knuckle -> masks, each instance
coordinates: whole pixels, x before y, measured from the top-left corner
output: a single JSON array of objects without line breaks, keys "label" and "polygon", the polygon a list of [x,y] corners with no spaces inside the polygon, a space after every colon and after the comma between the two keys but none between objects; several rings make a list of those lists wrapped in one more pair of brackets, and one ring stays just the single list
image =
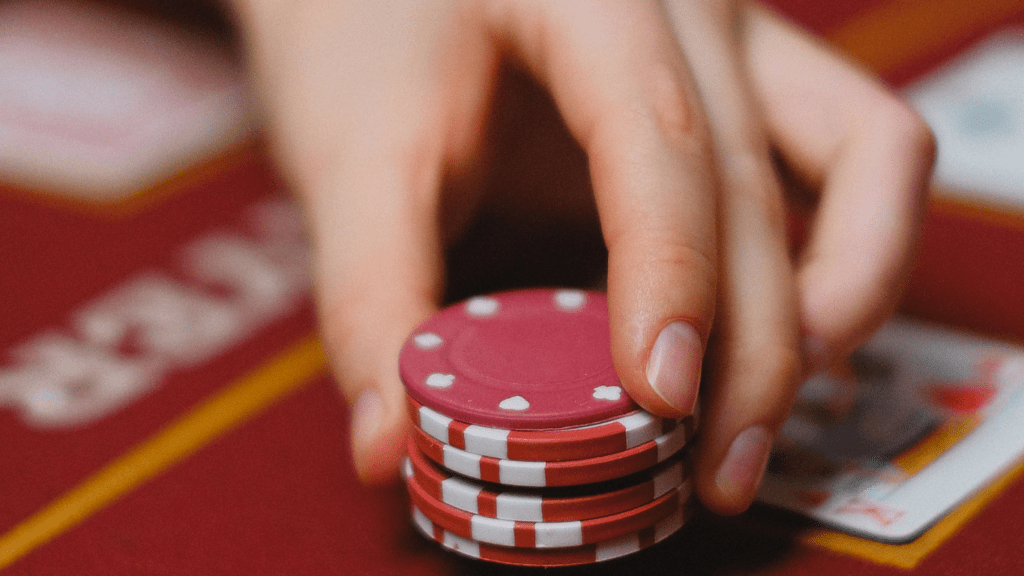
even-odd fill
[{"label": "knuckle", "polygon": [[659,250],[652,251],[652,261],[661,266],[665,266],[689,271],[694,276],[704,278],[709,285],[706,293],[714,293],[714,282],[717,276],[716,271],[716,262],[713,254],[684,242],[675,241],[662,243]]},{"label": "knuckle", "polygon": [[655,127],[670,140],[676,140],[695,134],[699,128],[695,115],[694,105],[686,97],[686,93],[678,72],[671,66],[665,63],[652,64],[648,74],[649,82],[648,94],[650,105],[650,113]]},{"label": "knuckle", "polygon": [[749,413],[764,415],[763,421],[774,427],[781,426],[787,416],[792,403],[803,367],[803,356],[795,345],[779,342],[765,342],[758,346],[749,347],[734,356],[732,373],[734,381],[759,382],[751,387],[743,386],[743,390],[748,390],[745,397],[732,399],[734,403]]},{"label": "knuckle", "polygon": [[703,109],[684,76],[684,67],[669,54],[642,64],[640,69],[635,72],[636,86],[620,94],[620,98],[628,95],[628,99],[618,101],[615,106],[616,111],[602,118],[601,129],[594,132],[618,140],[649,141],[657,142],[679,154],[700,159],[710,160],[714,156],[710,131]]},{"label": "knuckle", "polygon": [[876,111],[872,116],[875,133],[888,134],[894,148],[902,157],[927,170],[933,166],[937,155],[937,143],[935,135],[925,120],[910,105],[894,96],[890,96],[876,107]]},{"label": "knuckle", "polygon": [[716,256],[713,242],[705,246],[681,237],[673,231],[666,230],[661,232],[648,229],[641,234],[635,234],[630,237],[624,238],[618,243],[612,255],[623,258],[634,259],[653,271],[660,270],[686,270],[691,277],[704,278],[709,283],[707,287],[709,295],[714,293],[714,281],[717,276]]}]

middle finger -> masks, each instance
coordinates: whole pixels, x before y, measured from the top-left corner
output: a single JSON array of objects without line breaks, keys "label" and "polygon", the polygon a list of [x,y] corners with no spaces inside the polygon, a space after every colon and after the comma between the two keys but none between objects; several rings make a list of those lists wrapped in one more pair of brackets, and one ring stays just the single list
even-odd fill
[{"label": "middle finger", "polygon": [[788,414],[798,381],[801,362],[796,284],[788,253],[785,229],[785,202],[772,165],[770,149],[758,107],[746,80],[741,48],[742,3],[722,0],[672,1],[667,8],[702,95],[716,149],[721,186],[720,213],[720,315],[715,326],[710,378],[705,399],[702,437],[696,452],[696,485],[704,505],[719,513],[737,513],[749,506],[763,474],[775,435]]}]

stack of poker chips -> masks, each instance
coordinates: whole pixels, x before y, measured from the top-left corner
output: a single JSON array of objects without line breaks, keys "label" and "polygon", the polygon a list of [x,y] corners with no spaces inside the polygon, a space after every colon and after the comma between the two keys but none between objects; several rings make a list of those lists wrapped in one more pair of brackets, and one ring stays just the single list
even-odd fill
[{"label": "stack of poker chips", "polygon": [[623,391],[611,361],[606,300],[602,294],[575,290],[525,290],[474,298],[441,311],[414,331],[402,350],[399,363],[414,426],[404,470],[412,507],[413,523],[425,536],[460,554],[491,561],[524,566],[562,566],[598,562],[636,552],[668,537],[684,525],[693,508],[686,444],[694,433],[694,419],[664,419],[641,410]]}]

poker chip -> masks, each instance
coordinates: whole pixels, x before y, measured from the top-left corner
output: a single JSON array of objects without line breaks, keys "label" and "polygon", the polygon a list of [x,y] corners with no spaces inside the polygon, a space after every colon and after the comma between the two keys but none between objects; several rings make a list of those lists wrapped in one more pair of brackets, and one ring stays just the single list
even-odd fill
[{"label": "poker chip", "polygon": [[694,429],[694,417],[681,420],[661,418],[642,410],[637,410],[614,419],[586,426],[548,430],[512,430],[469,424],[452,419],[409,398],[410,415],[417,426],[438,441],[473,454],[511,460],[554,461],[590,458],[625,451],[655,439],[681,425]]},{"label": "poker chip", "polygon": [[624,416],[639,408],[624,392],[612,363],[606,297],[592,291],[547,289],[517,291],[479,297],[444,309],[418,327],[400,351],[399,369],[409,395],[422,405],[461,422],[510,430],[536,430],[584,426]]},{"label": "poker chip", "polygon": [[560,522],[609,516],[647,504],[688,482],[687,459],[674,458],[653,469],[645,471],[631,477],[589,486],[547,491],[506,489],[498,485],[478,484],[441,468],[422,455],[412,443],[404,465],[406,476],[414,476],[418,485],[432,498],[460,510],[477,515],[506,520],[536,522]]},{"label": "poker chip", "polygon": [[514,486],[533,487],[569,486],[595,483],[626,476],[651,467],[667,459],[685,446],[688,438],[686,427],[678,427],[668,433],[634,448],[614,454],[587,459],[551,462],[499,459],[472,454],[440,442],[419,429],[414,427],[412,436],[418,448],[428,457],[447,469],[478,480]]},{"label": "poker chip", "polygon": [[446,504],[430,496],[416,481],[415,476],[409,475],[406,480],[412,502],[436,524],[456,535],[484,543],[525,548],[550,548],[579,546],[585,544],[594,544],[647,528],[674,513],[690,501],[690,485],[685,483],[666,494],[643,505],[612,515],[582,520],[555,522],[529,522],[498,519],[469,513]]},{"label": "poker chip", "polygon": [[627,535],[594,544],[562,548],[525,548],[507,547],[483,543],[454,534],[433,523],[421,510],[412,506],[413,525],[426,537],[436,541],[446,548],[464,556],[503,564],[538,567],[560,567],[595,563],[622,557],[640,551],[666,539],[683,527],[692,513],[692,507],[686,506],[652,526]]},{"label": "poker chip", "polygon": [[622,556],[650,546],[680,529],[694,509],[687,444],[696,431],[696,415],[681,420],[660,418],[639,408],[624,392],[611,360],[606,298],[601,294],[577,290],[544,289],[509,292],[473,298],[438,312],[414,331],[401,350],[399,364],[413,426],[404,467],[414,523],[421,532],[457,553],[489,561],[526,566],[562,566],[591,563]]}]

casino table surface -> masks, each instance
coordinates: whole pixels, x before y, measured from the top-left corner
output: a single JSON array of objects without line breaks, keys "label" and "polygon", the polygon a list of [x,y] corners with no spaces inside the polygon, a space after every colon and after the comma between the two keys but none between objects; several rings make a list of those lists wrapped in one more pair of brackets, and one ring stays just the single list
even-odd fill
[{"label": "casino table surface", "polygon": [[[359,484],[349,463],[348,412],[335,387],[316,330],[302,218],[267,154],[260,124],[223,19],[215,13],[156,1],[137,11],[120,2],[99,4],[22,1],[0,4],[0,400],[0,574],[499,574],[531,571],[459,558],[417,535],[409,522],[408,498],[401,487],[367,488]],[[839,534],[762,505],[735,519],[700,513],[679,534],[632,557],[564,571],[595,574],[1019,574],[1024,568],[1024,484],[1015,468],[911,543],[890,546]],[[1024,339],[1023,217],[1017,213],[939,199],[928,210],[920,259],[904,307],[905,313],[1010,339]],[[773,0],[774,7],[870,66],[899,89],[991,33],[1024,22],[1024,2],[1008,0]],[[576,222],[536,218],[536,229],[515,229],[496,208],[485,215],[451,251],[449,299],[499,288],[545,284],[586,285],[600,275],[604,252],[594,230]],[[586,181],[579,171],[560,170],[562,159],[579,161],[579,151],[568,145],[532,163],[541,176],[566,187]],[[538,116],[552,113],[539,98]],[[524,185],[511,176],[504,186]]]}]

